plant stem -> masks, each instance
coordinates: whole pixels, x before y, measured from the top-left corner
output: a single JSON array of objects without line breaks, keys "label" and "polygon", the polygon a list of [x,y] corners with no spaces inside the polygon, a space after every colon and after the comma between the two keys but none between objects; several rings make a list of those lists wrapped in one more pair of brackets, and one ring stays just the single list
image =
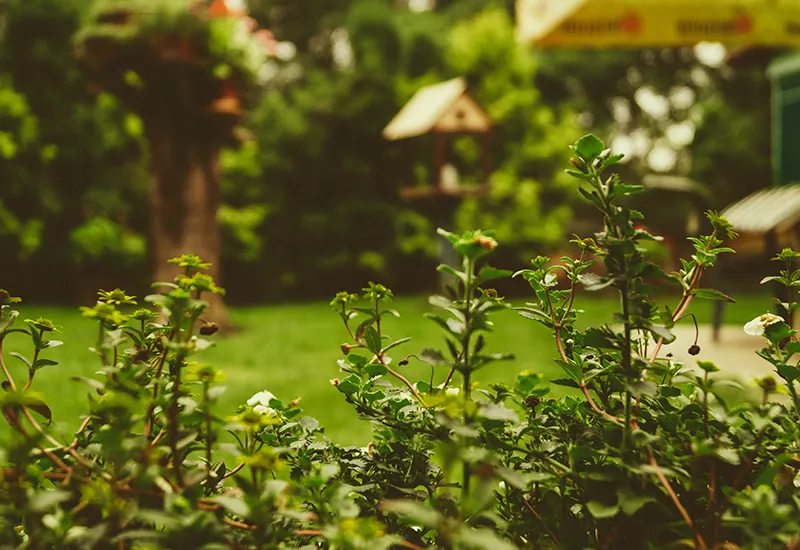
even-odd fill
[{"label": "plant stem", "polygon": [[205,410],[206,446],[206,460],[207,466],[206,489],[210,489],[212,486],[212,448],[213,444],[212,421],[212,417],[210,409],[209,386],[209,382],[203,382],[203,398]]},{"label": "plant stem", "polygon": [[544,521],[542,517],[538,513],[529,502],[528,500],[523,497],[523,502],[531,512],[541,523],[553,542],[557,546],[561,546],[559,540],[553,532]]},{"label": "plant stem", "polygon": [[15,382],[10,372],[5,364],[3,357],[3,343],[0,339],[0,366],[9,384],[12,391],[16,391],[17,387]]},{"label": "plant stem", "polygon": [[656,471],[656,475],[686,523],[694,533],[695,542],[697,547],[702,550],[706,550],[707,546],[701,535],[697,530],[691,517],[681,503],[677,495],[660,467],[656,461],[652,451],[648,448],[646,452],[650,463]]},{"label": "plant stem", "polygon": [[[463,397],[465,402],[470,401],[471,379],[470,348],[472,332],[472,328],[471,311],[472,307],[474,270],[475,266],[473,259],[465,258],[466,276],[466,280],[464,288],[464,334],[462,342],[462,351]],[[463,460],[463,495],[467,495],[470,489],[471,469],[468,461]],[[466,406],[464,412],[464,423],[468,424],[470,420]]]}]

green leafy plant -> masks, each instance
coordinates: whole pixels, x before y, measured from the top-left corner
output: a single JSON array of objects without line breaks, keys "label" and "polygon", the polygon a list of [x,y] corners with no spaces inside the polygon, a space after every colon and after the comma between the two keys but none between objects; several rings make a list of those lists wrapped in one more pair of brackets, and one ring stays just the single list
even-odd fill
[{"label": "green leafy plant", "polygon": [[[87,380],[89,408],[73,438],[53,435],[47,400],[31,391],[34,378],[58,373],[47,351],[58,345],[58,328],[45,318],[18,322],[17,299],[0,290],[0,407],[11,431],[0,453],[0,546],[28,548],[149,548],[514,549],[797,548],[800,529],[797,366],[793,359],[800,350],[790,315],[796,308],[794,288],[800,280],[795,251],[782,251],[780,275],[763,281],[786,286],[785,319],[767,312],[746,325],[745,332],[765,340],[759,355],[774,365],[776,376],[759,381],[763,398],[756,402],[729,398],[736,384],[719,376],[714,363],[681,364],[662,348],[674,341],[673,325],[686,321],[695,299],[733,299],[703,285],[703,274],[731,249],[722,242],[736,236],[728,221],[709,211],[710,233],[692,239],[695,251],[676,273],[666,273],[645,257],[642,244],[659,238],[637,227],[640,215],[626,206],[626,197],[644,191],[608,172],[620,160],[592,135],[574,144],[571,174],[603,218],[603,230],[588,238],[574,238],[578,258],[535,258],[529,268],[515,273],[489,265],[498,242],[492,231],[440,232],[461,259],[459,265],[439,267],[452,281],[445,294],[431,297],[427,320],[442,329],[443,348],[409,352],[410,339],[392,335],[392,290],[372,282],[359,293],[341,292],[330,302],[343,324],[341,375],[330,383],[373,429],[368,447],[342,447],[328,439],[318,421],[302,414],[299,398],[287,401],[263,388],[227,416],[217,410],[223,373],[200,360],[218,327],[207,321],[208,296],[225,293],[206,272],[210,265],[192,254],[171,260],[181,271],[172,281],[155,284],[160,291],[140,301],[120,289],[99,292],[97,302],[81,312],[97,323],[98,376]],[[548,382],[570,388],[566,396],[554,397],[549,383],[536,373],[520,372],[513,385],[476,383],[475,373],[490,363],[514,358],[489,349],[494,315],[509,309],[550,329],[554,339],[554,357],[565,377]],[[620,306],[605,325],[583,328],[580,291],[617,293]],[[490,287],[494,281],[514,276],[526,280],[533,291],[529,302],[514,307]],[[31,339],[30,355],[2,352],[8,337]],[[674,306],[658,305],[659,287],[677,286],[680,296]],[[412,361],[429,366],[430,376],[414,381],[406,367]]]}]

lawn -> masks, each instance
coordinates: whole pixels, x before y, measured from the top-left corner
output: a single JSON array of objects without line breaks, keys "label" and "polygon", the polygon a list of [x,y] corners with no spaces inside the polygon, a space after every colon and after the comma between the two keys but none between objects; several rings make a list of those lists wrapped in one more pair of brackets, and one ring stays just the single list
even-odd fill
[{"label": "lawn", "polygon": [[[369,429],[345,402],[342,395],[330,385],[329,380],[339,375],[340,344],[346,341],[346,334],[339,319],[325,302],[239,308],[232,310],[232,319],[242,329],[234,334],[217,338],[217,345],[197,356],[197,360],[218,365],[225,373],[227,390],[219,405],[229,411],[259,390],[268,389],[285,402],[300,396],[306,413],[319,419],[329,436],[342,444],[363,444],[369,440]],[[51,406],[57,427],[66,432],[74,429],[79,421],[77,417],[86,407],[87,386],[69,380],[73,376],[92,376],[99,366],[98,359],[87,350],[94,342],[96,331],[94,323],[81,317],[74,308],[20,307],[22,318],[42,316],[50,318],[63,329],[59,339],[65,340],[65,345],[50,351],[48,357],[58,361],[58,366],[48,367],[38,373],[33,389],[45,396]],[[488,337],[487,351],[515,353],[516,361],[494,364],[478,374],[477,381],[512,382],[517,373],[523,370],[539,372],[548,377],[558,376],[558,367],[551,361],[554,354],[552,338],[546,329],[509,311],[496,315],[496,332]],[[405,297],[396,299],[394,306],[402,316],[386,321],[384,330],[394,338],[411,337],[412,341],[397,350],[396,357],[417,352],[426,347],[442,348],[440,329],[421,315],[430,309],[425,298]],[[768,308],[766,295],[742,296],[726,310],[724,321],[741,325]],[[581,325],[609,322],[616,307],[613,297],[580,298],[577,305],[585,310]],[[427,379],[431,373],[428,368],[412,360],[403,370],[412,381]],[[13,334],[4,351],[30,352],[30,342]],[[701,302],[694,308],[700,324],[710,322],[711,302]],[[21,363],[6,353],[6,361],[22,379]],[[445,374],[439,371],[436,380],[441,383]]]}]

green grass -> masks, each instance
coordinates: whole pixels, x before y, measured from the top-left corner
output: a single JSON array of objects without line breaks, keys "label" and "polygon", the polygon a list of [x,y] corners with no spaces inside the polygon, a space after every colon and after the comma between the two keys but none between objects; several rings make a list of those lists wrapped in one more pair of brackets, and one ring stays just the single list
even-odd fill
[{"label": "green grass", "polygon": [[[329,380],[340,375],[337,360],[342,357],[339,346],[348,339],[339,319],[326,303],[316,303],[240,308],[232,310],[232,319],[242,330],[230,335],[217,338],[217,345],[197,356],[198,361],[215,364],[225,372],[227,390],[219,403],[223,410],[230,410],[259,390],[268,389],[285,402],[300,396],[305,413],[318,418],[329,436],[343,444],[364,444],[370,438],[369,425],[360,421],[341,394],[330,385]],[[47,356],[60,362],[58,366],[48,367],[38,373],[32,389],[45,396],[52,409],[56,426],[67,433],[77,427],[79,414],[86,410],[88,387],[69,378],[73,376],[92,376],[99,368],[99,359],[87,349],[93,345],[96,332],[95,323],[82,317],[74,308],[21,307],[21,318],[46,316],[62,327],[64,346],[51,350]],[[549,378],[559,376],[558,367],[553,363],[554,349],[552,337],[546,329],[511,312],[501,312],[496,317],[496,330],[488,339],[487,352],[514,352],[516,361],[497,363],[478,373],[477,381],[512,382],[519,371],[526,370],[540,373]],[[398,349],[395,358],[429,347],[443,348],[440,330],[431,322],[422,318],[422,314],[430,309],[424,298],[398,298],[393,305],[403,316],[385,321],[384,330],[394,338],[411,337],[412,341]],[[585,310],[581,325],[607,323],[618,306],[612,297],[579,297],[576,304]],[[724,317],[727,323],[743,324],[768,308],[766,295],[742,296],[738,303],[728,306]],[[30,342],[22,335],[12,335],[7,342],[4,357],[18,380],[25,380],[25,370],[21,363],[6,353],[12,351],[30,353]],[[404,370],[411,381],[428,379],[431,371],[413,360]],[[710,322],[711,302],[699,302],[694,309],[700,324]],[[436,372],[436,383],[442,382],[445,372]]]}]

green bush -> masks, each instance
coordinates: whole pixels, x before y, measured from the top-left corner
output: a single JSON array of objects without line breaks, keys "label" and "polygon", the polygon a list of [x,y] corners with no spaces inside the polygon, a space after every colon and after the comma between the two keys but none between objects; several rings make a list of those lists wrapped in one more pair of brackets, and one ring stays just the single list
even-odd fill
[{"label": "green bush", "polygon": [[[640,214],[624,206],[624,198],[644,190],[603,173],[620,160],[595,136],[586,136],[574,144],[571,175],[581,181],[580,193],[603,214],[605,229],[591,238],[573,240],[581,255],[556,265],[541,256],[517,274],[533,288],[532,301],[513,310],[553,330],[557,362],[566,375],[555,383],[575,388],[571,395],[554,399],[541,376],[521,372],[512,388],[498,383],[480,389],[472,375],[490,362],[514,359],[487,344],[494,312],[512,307],[489,284],[513,274],[485,262],[498,244],[492,231],[475,231],[460,235],[440,231],[462,259],[461,266],[440,266],[454,281],[446,296],[430,298],[442,313],[428,315],[444,332],[445,351],[400,352],[408,338],[390,339],[392,291],[372,282],[359,295],[341,292],[330,303],[344,324],[340,377],[330,382],[373,428],[373,441],[365,448],[342,447],[327,439],[319,422],[302,414],[298,399],[287,403],[264,389],[225,417],[213,405],[223,390],[220,371],[197,360],[217,327],[203,320],[204,294],[223,292],[203,270],[209,266],[190,254],[173,260],[184,270],[173,282],[156,284],[163,292],[146,297],[144,309],[122,290],[100,291],[98,303],[82,312],[98,322],[99,377],[87,380],[90,406],[74,439],[61,440],[47,430],[52,415],[44,399],[28,390],[35,376],[58,374],[46,352],[61,343],[51,338],[59,329],[46,319],[26,319],[23,328],[14,328],[16,298],[0,291],[0,365],[5,376],[0,404],[11,431],[0,456],[0,545],[5,548],[328,548],[335,549],[426,548],[478,549],[535,548],[790,548],[798,545],[798,396],[794,384],[800,370],[791,360],[800,348],[790,322],[768,313],[747,324],[745,331],[765,339],[759,355],[774,365],[776,376],[761,380],[763,399],[755,403],[729,399],[731,382],[714,376],[717,366],[700,360],[695,370],[660,352],[695,299],[731,299],[702,285],[702,276],[728,248],[721,241],[735,237],[729,222],[710,211],[711,234],[692,239],[696,251],[677,273],[667,274],[645,258],[641,244],[658,238],[636,227]],[[621,299],[613,324],[579,329],[578,287],[591,291],[614,289]],[[13,378],[1,348],[8,336],[31,338],[32,355],[12,354],[27,370],[27,381]],[[786,250],[777,258],[784,266],[774,280],[787,287],[786,312],[795,311],[796,253]],[[683,289],[677,306],[658,306],[654,301],[658,281]],[[430,365],[430,378],[412,382],[402,372],[411,360]],[[782,388],[791,399],[774,399]]]}]

